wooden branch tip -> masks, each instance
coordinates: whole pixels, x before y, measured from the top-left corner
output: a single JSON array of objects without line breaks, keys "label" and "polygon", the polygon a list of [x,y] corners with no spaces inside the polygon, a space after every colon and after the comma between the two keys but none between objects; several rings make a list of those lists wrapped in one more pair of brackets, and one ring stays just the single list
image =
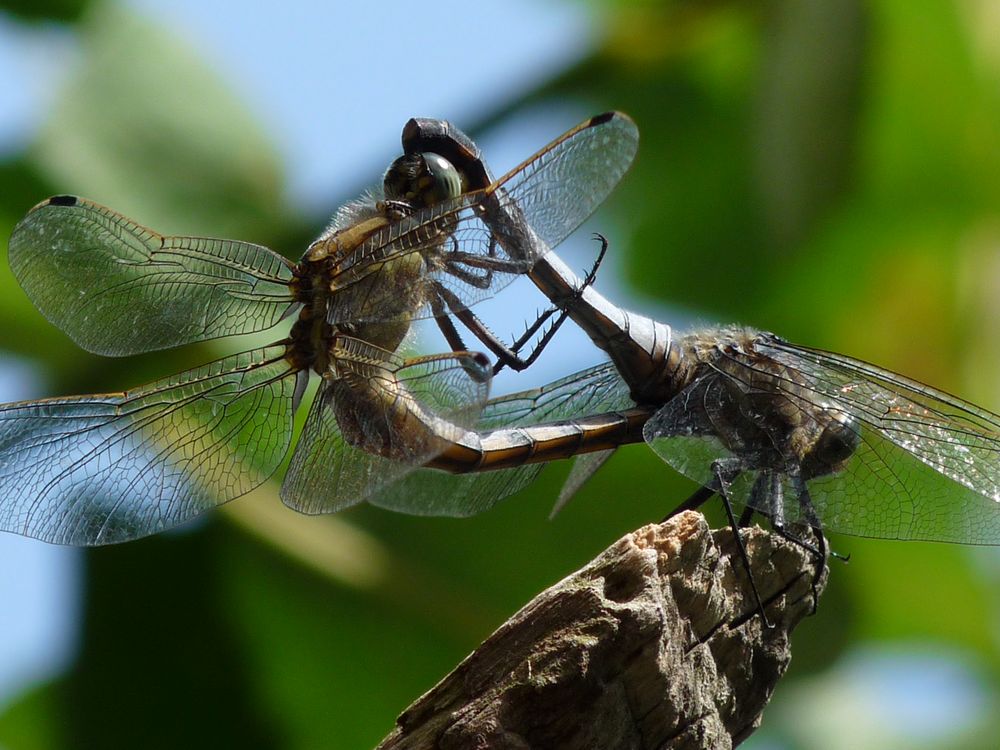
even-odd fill
[{"label": "wooden branch tip", "polygon": [[815,584],[816,558],[803,548],[755,526],[741,533],[771,628],[762,623],[731,529],[710,530],[702,515],[688,511],[659,524],[645,526],[618,540],[584,567],[542,592],[515,614],[446,677],[399,716],[395,730],[378,746],[383,750],[407,748],[729,748],[754,732],[775,686],[790,662],[790,632],[801,619],[812,612],[827,575],[825,567]]}]

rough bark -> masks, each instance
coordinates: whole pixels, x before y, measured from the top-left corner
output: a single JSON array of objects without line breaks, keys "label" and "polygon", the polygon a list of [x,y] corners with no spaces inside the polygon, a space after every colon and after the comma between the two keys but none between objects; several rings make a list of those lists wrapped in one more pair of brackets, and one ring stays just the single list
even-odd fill
[{"label": "rough bark", "polygon": [[450,674],[399,716],[394,732],[381,743],[380,749],[452,748],[729,748],[748,737],[760,723],[762,712],[790,659],[789,631],[812,611],[825,578],[814,588],[815,560],[807,551],[759,528],[744,530],[743,537],[771,627],[761,622],[730,529],[710,531],[702,515],[689,511],[658,525],[648,525],[622,538],[580,570],[544,591],[506,622]]}]

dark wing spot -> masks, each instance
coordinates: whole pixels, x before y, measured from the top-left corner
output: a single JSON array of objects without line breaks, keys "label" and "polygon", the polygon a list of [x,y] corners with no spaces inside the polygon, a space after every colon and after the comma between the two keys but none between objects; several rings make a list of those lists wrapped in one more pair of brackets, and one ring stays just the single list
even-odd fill
[{"label": "dark wing spot", "polygon": [[73,206],[77,204],[79,200],[77,196],[69,195],[59,195],[49,198],[45,203],[45,205],[63,206]]}]

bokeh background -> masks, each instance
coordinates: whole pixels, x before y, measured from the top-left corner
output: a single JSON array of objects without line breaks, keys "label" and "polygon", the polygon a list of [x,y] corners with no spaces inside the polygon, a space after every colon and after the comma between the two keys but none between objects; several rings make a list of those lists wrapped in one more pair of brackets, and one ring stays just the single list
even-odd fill
[{"label": "bokeh background", "polygon": [[[235,237],[263,243],[295,259],[339,204],[375,183],[398,150],[399,127],[412,115],[449,117],[477,139],[498,174],[589,114],[616,107],[633,115],[643,136],[635,169],[587,228],[604,231],[613,244],[597,286],[620,303],[680,325],[737,321],[873,361],[1000,411],[1000,12],[990,0],[914,3],[899,0],[797,0],[639,3],[512,0],[504,3],[371,3],[34,0],[0,5],[0,238],[36,202],[56,192],[83,193],[161,231]],[[535,593],[575,569],[622,534],[660,516],[693,489],[641,445],[622,450],[553,522],[546,519],[566,467],[550,467],[533,487],[480,517],[466,520],[410,518],[363,506],[334,517],[302,518],[280,505],[276,481],[185,530],[113,548],[72,551],[9,535],[0,537],[0,748],[369,748],[391,730],[394,718]],[[993,746],[1000,735],[1000,555],[997,550],[834,537],[831,544],[852,561],[835,565],[820,610],[795,633],[793,664],[747,748],[972,748]],[[85,355],[36,312],[0,264],[0,400],[121,389],[266,341],[217,342],[125,360]],[[498,393],[548,381],[601,359],[568,325],[531,372],[498,380]],[[500,332],[516,333],[542,302],[517,284],[479,311]],[[596,250],[584,229],[563,245],[566,257],[583,268]]]}]

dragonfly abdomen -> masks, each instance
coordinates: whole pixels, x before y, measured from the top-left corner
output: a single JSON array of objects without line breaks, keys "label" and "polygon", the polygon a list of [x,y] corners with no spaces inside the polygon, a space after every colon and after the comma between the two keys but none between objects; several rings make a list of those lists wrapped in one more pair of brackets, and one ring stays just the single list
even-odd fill
[{"label": "dragonfly abdomen", "polygon": [[637,407],[632,409],[605,413],[584,418],[516,428],[506,428],[483,434],[470,432],[461,440],[453,443],[426,466],[457,474],[478,471],[491,471],[568,458],[576,455],[611,449],[625,444],[642,442],[642,427],[653,412],[649,409]]}]

